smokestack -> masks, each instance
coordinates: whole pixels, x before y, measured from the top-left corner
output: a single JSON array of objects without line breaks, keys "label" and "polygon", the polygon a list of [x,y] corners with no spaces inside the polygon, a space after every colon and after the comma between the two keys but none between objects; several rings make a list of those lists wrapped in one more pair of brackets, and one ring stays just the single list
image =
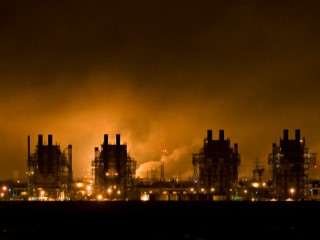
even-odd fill
[{"label": "smokestack", "polygon": [[116,145],[119,146],[120,144],[120,134],[116,134]]},{"label": "smokestack", "polygon": [[42,146],[43,144],[43,136],[42,135],[38,135],[38,146]]},{"label": "smokestack", "polygon": [[72,165],[72,146],[70,143],[68,146],[68,155],[70,167],[68,170],[69,170],[68,174],[69,172],[69,178],[72,182],[73,178],[73,174]]},{"label": "smokestack", "polygon": [[69,144],[68,147],[68,153],[71,157],[72,153],[72,145]]},{"label": "smokestack", "polygon": [[219,140],[222,141],[224,140],[224,130],[219,130]]},{"label": "smokestack", "polygon": [[108,134],[104,134],[104,143],[102,144],[107,145],[108,145]]},{"label": "smokestack", "polygon": [[208,142],[212,142],[212,130],[207,130],[207,138]]},{"label": "smokestack", "polygon": [[94,149],[95,154],[95,158],[99,157],[99,149],[100,148],[96,147]]},{"label": "smokestack", "polygon": [[48,145],[51,146],[52,146],[52,136],[50,133],[48,136]]},{"label": "smokestack", "polygon": [[94,158],[94,162],[97,164],[99,160],[100,154],[99,153],[99,149],[100,148],[96,147],[94,149],[94,155],[95,153]]},{"label": "smokestack", "polygon": [[30,136],[28,136],[28,161],[30,158]]},{"label": "smokestack", "polygon": [[288,129],[285,129],[283,130],[284,140],[288,140]]},{"label": "smokestack", "polygon": [[295,131],[295,139],[296,141],[300,141],[300,131],[301,130],[297,129]]},{"label": "smokestack", "polygon": [[276,153],[277,147],[276,143],[273,143],[272,146],[272,150],[273,154]]},{"label": "smokestack", "polygon": [[237,154],[238,154],[238,144],[236,142],[234,145],[234,153]]}]

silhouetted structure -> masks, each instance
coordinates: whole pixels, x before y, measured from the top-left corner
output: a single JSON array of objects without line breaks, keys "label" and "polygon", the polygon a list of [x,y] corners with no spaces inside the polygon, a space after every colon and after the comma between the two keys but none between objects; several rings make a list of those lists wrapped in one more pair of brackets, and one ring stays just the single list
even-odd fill
[{"label": "silhouetted structure", "polygon": [[236,186],[237,186],[240,161],[240,156],[238,152],[238,144],[234,144],[234,148],[230,147],[230,139],[224,139],[224,130],[219,130],[219,140],[212,140],[212,130],[207,130],[207,138],[204,139],[204,145],[202,149],[197,153],[193,153],[194,181],[198,182],[199,186],[203,191],[208,192],[214,192],[214,196],[219,196],[226,199],[230,199]]},{"label": "silhouetted structure", "polygon": [[223,130],[219,130],[219,140],[212,140],[212,130],[207,130],[207,134],[202,147],[198,153],[193,153],[192,162],[194,170],[193,179],[182,181],[180,172],[180,178],[172,178],[166,181],[164,177],[164,161],[167,156],[167,150],[163,149],[163,158],[161,162],[161,175],[158,179],[156,170],[151,170],[151,178],[136,178],[136,170],[137,162],[127,154],[127,144],[120,144],[120,134],[116,134],[116,144],[108,144],[108,135],[104,134],[104,140],[100,151],[98,147],[94,147],[95,157],[91,162],[92,174],[89,179],[79,179],[74,182],[72,178],[72,146],[70,145],[62,152],[58,144],[52,145],[52,135],[48,135],[48,145],[44,144],[43,136],[39,134],[35,152],[30,154],[30,136],[28,136],[28,160],[27,181],[16,186],[12,183],[4,184],[0,193],[0,200],[119,200],[141,200],[178,201],[247,200],[253,201],[278,200],[287,200],[291,198],[295,200],[320,200],[319,186],[310,186],[312,182],[308,175],[309,168],[316,165],[316,153],[310,153],[305,146],[305,139],[300,139],[300,129],[295,130],[295,139],[289,140],[288,132],[285,128],[283,139],[280,138],[280,144],[272,143],[273,151],[268,157],[268,163],[271,167],[272,178],[267,181],[261,180],[265,168],[257,163],[252,172],[254,177],[250,180],[246,178],[238,181],[239,166],[241,161],[237,143],[231,148],[229,138],[225,139]]},{"label": "silhouetted structure", "polygon": [[72,180],[72,145],[70,145],[62,152],[59,145],[53,145],[52,139],[52,135],[48,135],[48,145],[43,144],[43,135],[38,135],[38,143],[34,154],[30,154],[30,136],[28,136],[28,173],[27,171],[28,179],[28,196],[43,199],[50,198],[54,200],[63,200],[68,199],[70,192],[71,194]]},{"label": "silhouetted structure", "polygon": [[168,159],[167,158],[168,151],[165,147],[162,151],[162,157],[160,171],[160,181],[165,182],[165,178],[164,165],[164,160]]},{"label": "silhouetted structure", "polygon": [[272,152],[268,158],[268,164],[271,165],[272,171],[273,193],[274,197],[279,200],[285,200],[289,198],[292,198],[296,200],[304,199],[307,195],[306,190],[307,189],[306,182],[308,178],[307,170],[309,169],[310,165],[314,165],[316,162],[316,153],[309,153],[308,148],[305,147],[305,138],[301,139],[300,136],[300,130],[298,129],[295,130],[295,139],[289,139],[289,133],[288,129],[284,129],[283,134],[283,139],[280,138],[280,143],[279,147],[276,143],[273,143],[272,148]]},{"label": "silhouetted structure", "polygon": [[100,152],[98,147],[95,147],[95,157],[92,164],[93,166],[93,170],[94,182],[96,190],[108,198],[125,199],[127,192],[134,188],[134,181],[136,169],[136,161],[130,157],[127,153],[127,144],[120,144],[120,134],[116,134],[116,144],[108,144],[108,136],[106,133],[104,136],[104,141]]},{"label": "silhouetted structure", "polygon": [[265,170],[263,166],[260,166],[258,161],[257,159],[255,167],[252,172],[253,174],[253,181],[260,182],[262,182],[262,176],[264,172],[264,170]]}]

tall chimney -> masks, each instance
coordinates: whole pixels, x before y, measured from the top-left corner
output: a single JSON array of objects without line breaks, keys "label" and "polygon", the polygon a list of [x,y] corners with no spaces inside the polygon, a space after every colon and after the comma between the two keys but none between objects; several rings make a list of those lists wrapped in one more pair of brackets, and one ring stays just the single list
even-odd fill
[{"label": "tall chimney", "polygon": [[297,129],[295,131],[295,139],[296,141],[300,141],[300,131],[301,130]]},{"label": "tall chimney", "polygon": [[97,147],[94,148],[95,155],[95,159],[99,157],[99,148]]},{"label": "tall chimney", "polygon": [[52,146],[52,136],[50,133],[48,136],[48,146]]},{"label": "tall chimney", "polygon": [[272,153],[275,154],[277,150],[277,146],[276,143],[273,143],[272,146]]},{"label": "tall chimney", "polygon": [[116,145],[119,146],[120,144],[120,134],[116,134]]},{"label": "tall chimney", "polygon": [[289,136],[288,131],[288,129],[285,129],[283,130],[284,140],[288,140],[288,134]]},{"label": "tall chimney", "polygon": [[69,176],[71,181],[73,178],[72,163],[72,146],[70,143],[68,146],[68,154],[70,167],[69,170],[69,174],[70,174]]},{"label": "tall chimney", "polygon": [[219,130],[219,140],[222,141],[224,140],[224,130]]},{"label": "tall chimney", "polygon": [[28,136],[28,162],[30,159],[30,136]]},{"label": "tall chimney", "polygon": [[212,130],[207,130],[207,140],[208,142],[212,142]]},{"label": "tall chimney", "polygon": [[43,144],[43,136],[42,135],[38,135],[38,146],[42,146]]},{"label": "tall chimney", "polygon": [[107,145],[108,145],[108,134],[104,134],[104,143],[102,144]]}]

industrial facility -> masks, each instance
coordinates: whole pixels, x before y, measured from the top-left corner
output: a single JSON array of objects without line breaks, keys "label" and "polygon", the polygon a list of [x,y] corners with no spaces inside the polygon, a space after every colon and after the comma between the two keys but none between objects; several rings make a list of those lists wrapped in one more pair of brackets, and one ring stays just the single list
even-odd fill
[{"label": "industrial facility", "polygon": [[204,140],[203,148],[200,149],[199,153],[194,153],[193,156],[192,162],[194,170],[193,180],[198,183],[199,187],[206,192],[214,192],[213,196],[217,199],[226,200],[230,200],[233,198],[238,182],[238,173],[241,160],[238,151],[238,145],[236,142],[232,148],[230,145],[230,139],[224,139],[224,130],[219,130],[219,136],[218,140],[212,140],[212,130],[207,130],[207,136]]},{"label": "industrial facility", "polygon": [[274,198],[280,200],[285,200],[289,198],[296,200],[308,198],[308,190],[307,186],[308,176],[308,170],[316,164],[316,153],[309,153],[308,149],[305,145],[305,138],[301,138],[299,129],[295,129],[295,136],[293,139],[289,139],[289,129],[283,129],[283,138],[280,139],[279,145],[273,142],[272,151],[268,158],[268,163],[271,167],[272,171],[273,195]]},{"label": "industrial facility", "polygon": [[108,139],[108,134],[104,134],[104,141],[101,146],[101,150],[97,147],[93,150],[95,151],[94,160],[92,161],[93,179],[93,184],[95,191],[98,195],[111,200],[114,199],[121,200],[125,200],[129,191],[132,191],[134,187],[134,181],[136,169],[136,161],[128,155],[127,150],[127,145],[120,142],[120,134],[116,134],[116,144],[109,144]]},{"label": "industrial facility", "polygon": [[252,171],[253,177],[238,177],[241,160],[237,142],[231,145],[230,139],[224,137],[224,130],[220,129],[215,140],[210,128],[203,140],[203,146],[197,153],[193,153],[190,162],[193,168],[193,176],[184,181],[178,177],[165,179],[163,158],[167,160],[167,151],[163,150],[163,157],[159,164],[161,168],[159,177],[156,171],[152,171],[146,179],[136,176],[137,161],[128,154],[126,143],[121,143],[120,134],[116,134],[116,143],[111,145],[108,140],[108,134],[104,134],[103,142],[100,147],[94,147],[94,157],[91,161],[91,175],[86,178],[74,180],[72,170],[72,144],[61,150],[59,144],[53,144],[52,135],[48,135],[47,144],[43,139],[43,135],[38,135],[38,141],[32,154],[30,148],[30,135],[28,140],[27,181],[0,182],[0,200],[26,200],[77,201],[84,200],[97,201],[101,200],[112,201],[128,201],[133,200],[154,201],[283,201],[320,200],[320,185],[318,179],[311,177],[310,173],[316,169],[316,153],[310,153],[305,142],[305,137],[301,138],[299,129],[295,129],[295,135],[293,139],[289,139],[289,129],[284,129],[279,144],[272,143],[272,153],[265,157],[270,168],[270,178],[264,178],[265,168],[256,161],[256,165]]},{"label": "industrial facility", "polygon": [[36,146],[35,152],[31,154],[30,149],[30,136],[28,136],[28,142],[27,179],[27,192],[29,197],[31,198],[43,200],[49,199],[60,200],[70,200],[72,195],[72,185],[73,181],[72,170],[72,145],[69,145],[62,151],[59,144],[54,145],[53,142],[52,135],[48,135],[48,142],[46,145],[43,140],[43,135],[38,135],[38,142]]}]

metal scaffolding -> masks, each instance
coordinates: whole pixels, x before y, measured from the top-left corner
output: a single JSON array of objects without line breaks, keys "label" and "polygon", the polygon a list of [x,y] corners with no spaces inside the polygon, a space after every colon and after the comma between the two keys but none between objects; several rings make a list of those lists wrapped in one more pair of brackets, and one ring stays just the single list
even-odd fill
[{"label": "metal scaffolding", "polygon": [[101,147],[101,152],[97,146],[95,149],[95,157],[92,163],[93,172],[95,188],[97,192],[100,192],[109,199],[115,198],[120,199],[125,199],[128,191],[134,188],[134,183],[136,168],[136,161],[128,155],[127,150],[127,144],[120,144],[120,134],[116,134],[116,144],[108,144],[108,136],[106,133],[104,136],[104,141]]},{"label": "metal scaffolding", "polygon": [[52,135],[48,135],[48,145],[43,144],[43,135],[38,135],[38,143],[33,154],[30,153],[30,136],[28,136],[28,159],[27,163],[28,191],[28,196],[37,198],[41,197],[50,198],[56,200],[65,200],[69,198],[73,179],[72,170],[72,145],[70,145],[62,152],[59,145],[53,145],[52,140]]},{"label": "metal scaffolding", "polygon": [[230,147],[230,139],[224,139],[224,130],[219,130],[219,140],[212,140],[212,130],[207,130],[207,138],[204,139],[204,145],[202,149],[200,149],[199,153],[194,153],[192,162],[194,169],[193,182],[197,184],[203,191],[214,191],[214,194],[225,197],[227,199],[231,199],[235,188],[237,184],[238,180],[238,176],[240,161],[240,155],[238,152],[238,144],[234,144],[234,148]]},{"label": "metal scaffolding", "polygon": [[299,200],[304,199],[307,195],[306,189],[307,191],[306,181],[308,178],[308,169],[312,166],[316,164],[316,153],[309,153],[309,149],[305,147],[305,138],[301,139],[300,136],[300,130],[298,129],[295,130],[295,139],[289,139],[288,129],[284,129],[283,134],[283,139],[280,139],[280,146],[273,142],[272,149],[272,153],[268,157],[268,163],[271,167],[271,171],[273,187],[273,192],[274,198],[281,200],[285,200],[291,198],[295,200]]}]

